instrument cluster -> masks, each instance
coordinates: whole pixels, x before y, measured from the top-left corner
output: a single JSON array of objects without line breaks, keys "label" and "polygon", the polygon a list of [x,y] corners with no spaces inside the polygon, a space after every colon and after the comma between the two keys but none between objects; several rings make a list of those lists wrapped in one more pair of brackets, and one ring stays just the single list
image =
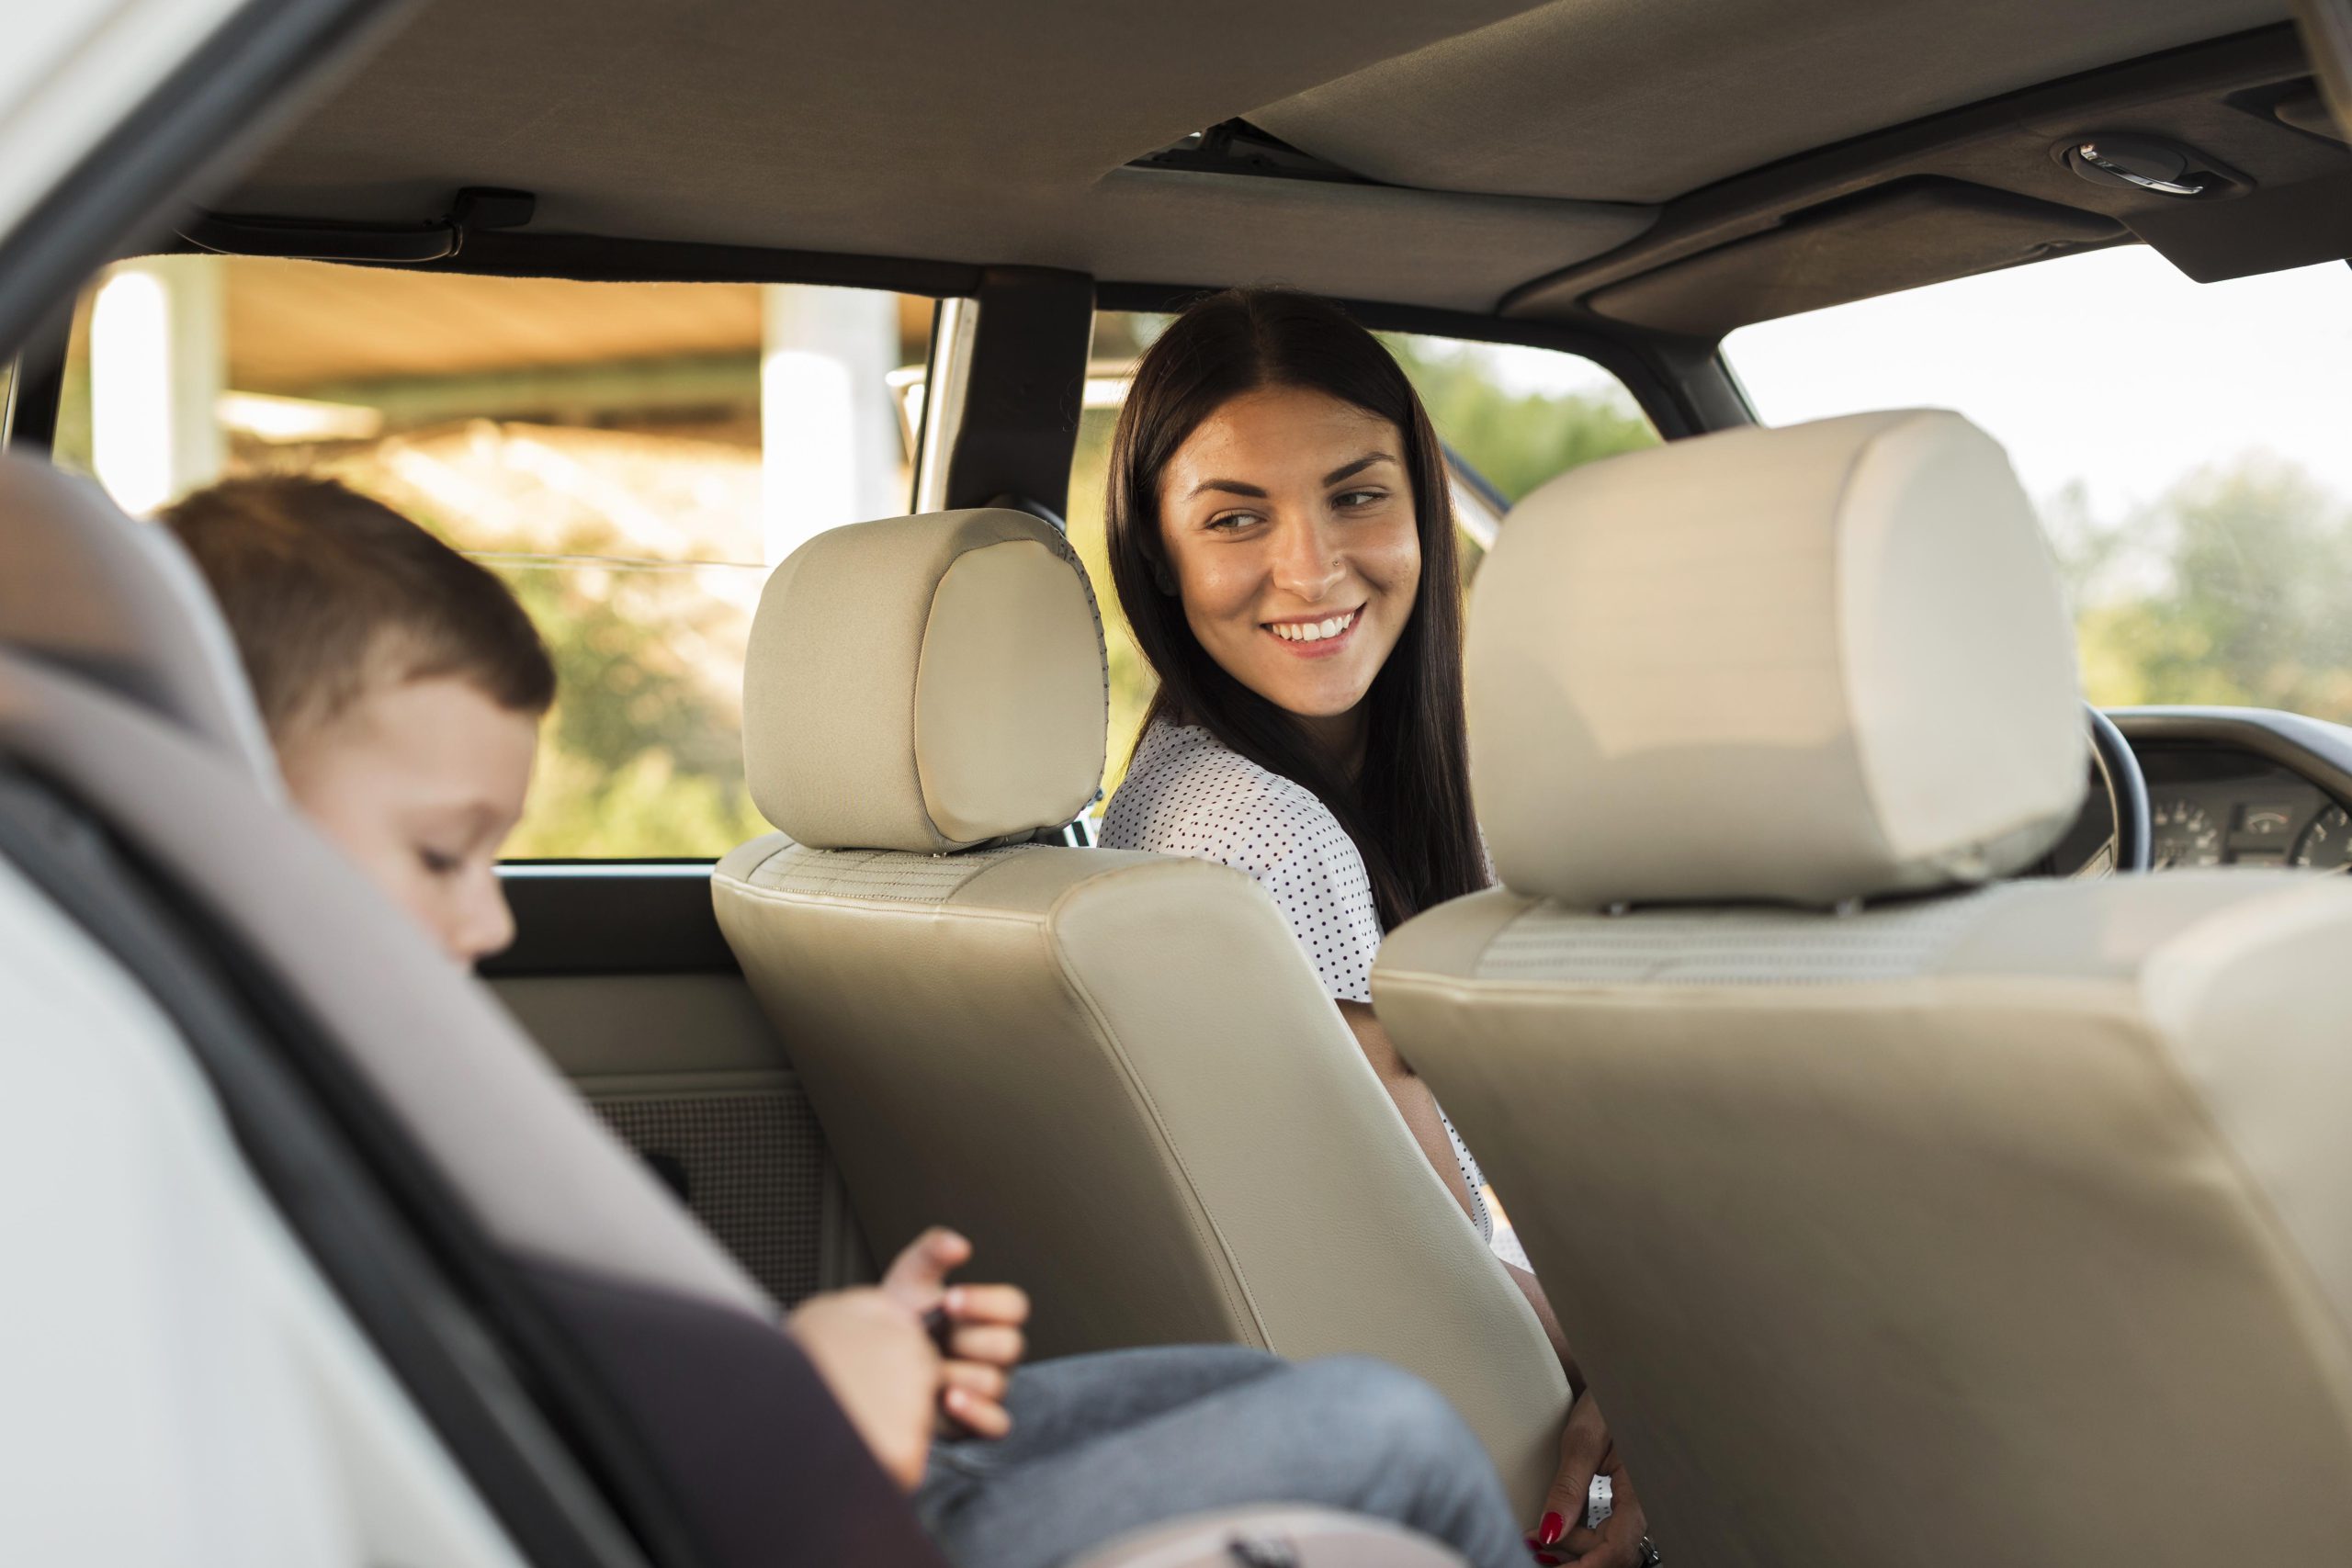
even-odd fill
[{"label": "instrument cluster", "polygon": [[2135,747],[2146,776],[2150,802],[2154,870],[2244,864],[2337,871],[2352,863],[2352,820],[2343,806],[2301,776],[2251,754],[2215,748],[2178,748],[2143,744]]}]

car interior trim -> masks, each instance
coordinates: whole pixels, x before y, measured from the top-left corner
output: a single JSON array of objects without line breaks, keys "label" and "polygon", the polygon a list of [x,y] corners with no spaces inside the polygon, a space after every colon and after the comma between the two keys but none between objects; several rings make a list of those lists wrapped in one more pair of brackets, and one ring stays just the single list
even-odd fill
[{"label": "car interior trim", "polygon": [[2187,705],[2183,706],[2109,708],[2107,713],[2134,747],[2180,743],[2235,749],[2277,764],[2309,780],[2340,805],[2352,804],[2352,729],[2288,712],[2262,709]]},{"label": "car interior trim", "polygon": [[403,14],[417,8],[411,0],[249,0],[119,121],[14,228],[0,235],[0,350],[15,344],[59,300],[69,299],[85,276],[131,232],[175,205],[175,194],[209,171],[233,166],[270,142],[311,101],[305,89],[368,45],[387,36]]},{"label": "car interior trim", "polygon": [[978,318],[946,467],[944,510],[955,511],[996,504],[1001,497],[1017,497],[1042,506],[1057,517],[1067,513],[1070,466],[1076,444],[1095,304],[1093,279],[1083,274],[1051,268],[987,268],[973,299]]},{"label": "car interior trim", "polygon": [[587,862],[571,864],[507,863],[500,867],[501,883],[514,914],[516,940],[504,951],[481,961],[476,969],[486,978],[626,974],[643,975],[739,974],[741,970],[710,908],[711,862],[643,863]]},{"label": "car interior trim", "polygon": [[[2231,225],[2243,218],[2144,191],[2086,185],[2048,153],[2073,132],[2180,124],[2184,140],[2222,143],[2205,148],[2285,188],[2352,167],[2345,148],[2290,129],[2232,99],[2301,81],[2310,71],[2292,27],[2280,24],[2021,90],[1802,154],[1705,186],[1667,203],[1657,225],[1622,247],[1522,285],[1499,302],[1499,315],[1584,320],[1597,293],[1702,254],[1740,244],[1870,191],[1928,175],[1952,179],[2115,219],[2171,254],[2194,246],[2205,259],[2198,276],[2226,276],[2272,267],[2276,241],[2230,239]],[[1860,253],[1838,260],[1878,292],[1906,287],[1905,265],[1926,267],[1913,281],[1927,281],[1947,264],[1932,246],[1917,246],[1900,230],[1854,233]],[[1766,320],[1771,305],[1740,299],[1726,273],[1726,296],[1711,303],[1723,319]],[[2052,242],[2081,241],[2071,229],[2052,231]],[[2341,209],[2307,192],[2302,205]]]}]

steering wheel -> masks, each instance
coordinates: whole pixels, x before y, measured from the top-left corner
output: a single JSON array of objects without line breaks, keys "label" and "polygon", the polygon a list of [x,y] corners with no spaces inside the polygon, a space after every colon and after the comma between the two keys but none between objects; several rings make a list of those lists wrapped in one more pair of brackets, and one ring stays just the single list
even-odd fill
[{"label": "steering wheel", "polygon": [[[2085,705],[2093,748],[2094,771],[2108,797],[2112,832],[2103,848],[2113,873],[2140,874],[2152,869],[2151,808],[2144,774],[2135,753],[2115,724],[2096,706]],[[2096,849],[2075,874],[2082,874],[2099,855]]]}]

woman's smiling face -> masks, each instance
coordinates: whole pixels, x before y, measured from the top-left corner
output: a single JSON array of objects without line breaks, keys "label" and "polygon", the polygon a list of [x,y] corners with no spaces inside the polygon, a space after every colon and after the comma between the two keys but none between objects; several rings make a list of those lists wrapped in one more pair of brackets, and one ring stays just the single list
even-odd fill
[{"label": "woman's smiling face", "polygon": [[1414,611],[1421,563],[1414,500],[1396,425],[1313,389],[1270,386],[1236,397],[1204,418],[1167,463],[1159,479],[1159,535],[1189,626],[1200,644],[1225,671],[1269,702],[1305,719],[1330,719],[1348,715],[1362,702]]}]

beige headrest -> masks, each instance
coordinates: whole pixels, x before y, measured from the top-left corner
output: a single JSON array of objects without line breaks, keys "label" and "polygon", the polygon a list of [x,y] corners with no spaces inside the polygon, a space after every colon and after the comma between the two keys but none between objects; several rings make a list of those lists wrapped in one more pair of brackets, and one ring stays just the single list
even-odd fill
[{"label": "beige headrest", "polygon": [[1107,668],[1099,613],[1083,569],[1059,532],[1035,518],[1008,510],[977,510],[879,521],[829,530],[809,540],[775,570],[764,591],[749,642],[743,715],[747,781],[754,804],[784,833],[811,848],[947,852],[1070,821],[1096,797],[1103,768],[1107,723]]},{"label": "beige headrest", "polygon": [[1956,413],[1909,410],[1720,433],[1589,465],[1542,487],[1513,511],[1477,577],[1468,627],[1469,715],[1475,801],[1501,880],[1513,889],[1593,908],[1625,902],[1777,900],[1810,905],[1992,879],[2030,864],[2074,819],[2088,776],[2071,628],[2036,517],[1998,445]]}]

